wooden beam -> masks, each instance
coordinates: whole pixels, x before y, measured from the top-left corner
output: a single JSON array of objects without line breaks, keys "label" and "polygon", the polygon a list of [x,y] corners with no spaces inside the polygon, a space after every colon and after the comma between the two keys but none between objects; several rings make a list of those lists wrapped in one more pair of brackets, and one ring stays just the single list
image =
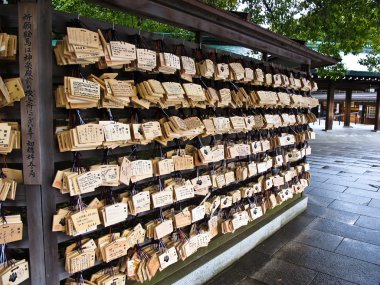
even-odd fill
[{"label": "wooden beam", "polygon": [[[351,89],[352,90],[361,90],[363,91],[369,88],[373,88],[373,87],[378,85],[379,83],[378,82],[370,81],[353,80],[345,79],[339,79],[334,81],[336,91],[337,90],[347,90]],[[328,89],[331,80],[329,79],[325,79],[317,78],[316,81],[318,85],[319,89]]]},{"label": "wooden beam", "polygon": [[40,76],[39,71],[39,66],[41,62],[39,58],[40,41],[38,25],[38,6],[36,2],[21,2],[18,3],[18,23],[19,45],[19,70],[26,97],[21,100],[20,104],[22,139],[23,171],[26,196],[27,208],[29,250],[30,278],[31,284],[46,284],[45,273],[44,243],[43,228],[43,217],[41,199],[41,189],[40,185],[42,176],[41,167],[40,122],[39,117],[40,113],[40,88],[38,80]]},{"label": "wooden beam", "polygon": [[230,13],[212,7],[199,1],[177,0],[179,1],[155,0],[145,0],[141,1],[137,4],[135,0],[92,0],[94,2],[145,17],[151,18],[159,21],[171,24],[194,31],[200,31],[235,44],[288,59],[301,64],[329,65],[338,63],[336,59],[322,55],[302,45],[283,36],[274,33],[257,25],[242,20]]},{"label": "wooden beam", "polygon": [[200,44],[202,43],[202,36],[201,31],[200,33],[199,31],[195,33],[195,43]]},{"label": "wooden beam", "polygon": [[38,8],[38,26],[40,46],[39,51],[39,85],[40,89],[39,94],[41,98],[40,106],[43,111],[40,115],[40,143],[42,147],[41,152],[41,169],[43,173],[41,184],[41,199],[43,211],[43,227],[44,243],[45,265],[45,276],[47,285],[53,284],[57,284],[58,280],[59,257],[57,239],[56,233],[51,231],[52,225],[52,218],[56,211],[56,193],[51,186],[51,182],[55,175],[52,161],[54,161],[55,145],[55,141],[51,138],[54,131],[53,123],[54,125],[53,114],[55,107],[53,92],[53,71],[52,73],[53,57],[52,40],[52,0],[37,0]]},{"label": "wooden beam", "polygon": [[40,185],[33,185],[29,186],[25,186],[25,190],[27,207],[28,236],[29,249],[30,283],[33,284],[46,284],[45,271],[45,255],[43,231],[42,212],[41,194],[42,190]]},{"label": "wooden beam", "polygon": [[18,3],[19,52],[20,51],[19,59],[20,73],[26,93],[26,97],[20,104],[21,112],[24,172],[24,176],[27,207],[30,269],[31,284],[39,284],[44,285],[57,284],[58,276],[58,247],[55,234],[51,230],[52,217],[56,210],[55,193],[51,188],[51,182],[54,176],[52,164],[54,156],[54,141],[51,137],[53,133],[53,111],[54,105],[52,87],[52,47],[51,43],[52,27],[52,17],[51,0],[30,1],[26,0]]},{"label": "wooden beam", "polygon": [[19,43],[19,69],[21,79],[25,93],[25,98],[20,102],[21,118],[22,154],[23,158],[23,172],[25,185],[37,185],[41,184],[41,176],[42,178],[40,158],[41,148],[38,142],[40,135],[40,129],[38,123],[38,118],[40,113],[38,80],[39,76],[38,69],[38,51],[40,47],[39,43],[37,22],[38,18],[37,11],[37,5],[34,3],[20,2],[18,9],[19,21],[18,25]]},{"label": "wooden beam", "polygon": [[376,107],[375,116],[375,122],[374,131],[380,131],[380,86],[379,84],[377,91]]},{"label": "wooden beam", "polygon": [[325,125],[325,131],[332,130],[333,126],[334,114],[334,97],[335,87],[333,82],[331,82],[328,90],[327,97],[327,111]]},{"label": "wooden beam", "polygon": [[345,127],[349,127],[350,125],[351,106],[352,98],[352,89],[350,89],[346,91],[345,106],[345,116],[344,125]]},{"label": "wooden beam", "polygon": [[258,25],[251,22],[242,20],[233,15],[229,12],[219,9],[205,3],[205,1],[183,0],[178,1],[166,0],[151,0],[151,1],[181,10],[187,13],[191,13],[196,15],[201,14],[205,20],[213,17],[216,22],[220,22],[223,24],[224,21],[220,21],[220,19],[226,20],[225,27],[235,27],[242,32],[274,45],[278,46],[291,51],[297,51],[311,59],[316,67],[335,64],[339,62],[338,60],[332,57],[324,55],[313,50],[300,43],[282,35],[270,31]]},{"label": "wooden beam", "polygon": [[263,61],[267,62],[268,60],[268,53],[267,52],[263,52],[262,55],[262,61]]},{"label": "wooden beam", "polygon": [[310,64],[302,64],[301,67],[301,71],[302,71],[309,75],[311,74],[311,68]]}]

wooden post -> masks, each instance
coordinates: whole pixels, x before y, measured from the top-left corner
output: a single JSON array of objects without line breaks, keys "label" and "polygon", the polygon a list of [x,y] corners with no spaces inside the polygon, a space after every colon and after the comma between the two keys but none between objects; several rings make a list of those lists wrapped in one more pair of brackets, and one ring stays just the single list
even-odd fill
[{"label": "wooden post", "polygon": [[375,116],[375,122],[374,131],[380,131],[380,86],[379,84],[377,91],[376,107]]},{"label": "wooden post", "polygon": [[52,218],[56,211],[56,192],[52,189],[51,184],[55,174],[54,163],[53,165],[55,145],[51,136],[54,132],[53,119],[54,105],[52,66],[53,62],[52,35],[52,0],[37,0],[38,8],[38,21],[39,40],[41,45],[39,49],[39,71],[40,75],[39,82],[39,95],[42,99],[40,103],[41,109],[45,111],[40,115],[40,125],[41,129],[40,133],[41,155],[41,170],[43,174],[41,184],[41,199],[43,210],[43,225],[45,264],[45,276],[47,285],[53,284],[57,284],[59,268],[59,259],[57,239],[56,233],[52,232]]},{"label": "wooden post", "polygon": [[263,52],[262,55],[262,61],[266,61],[264,62],[268,61],[268,53],[267,52]]},{"label": "wooden post", "polygon": [[195,34],[195,43],[199,44],[200,49],[201,48],[202,40],[202,35],[200,31],[197,31]]},{"label": "wooden post", "polygon": [[325,124],[325,131],[330,130],[332,130],[334,117],[334,97],[335,87],[333,82],[330,82],[327,94],[327,112]]},{"label": "wooden post", "polygon": [[39,284],[43,285],[58,284],[58,248],[55,235],[51,230],[51,222],[55,209],[55,192],[50,189],[51,182],[54,176],[54,151],[54,142],[51,138],[53,131],[53,114],[52,77],[52,43],[51,39],[52,29],[52,17],[51,0],[42,0],[32,1],[23,0],[18,3],[19,35],[19,59],[20,75],[25,89],[26,97],[21,101],[20,108],[21,112],[22,146],[24,173],[24,178],[27,206],[30,270],[30,278],[31,284]]},{"label": "wooden post", "polygon": [[37,185],[41,184],[40,155],[41,150],[38,141],[40,137],[40,129],[38,125],[38,119],[40,112],[39,101],[40,103],[38,80],[39,76],[38,69],[38,55],[39,43],[37,21],[38,23],[37,7],[36,3],[20,2],[18,11],[19,19],[19,56],[20,60],[19,63],[20,75],[25,92],[25,98],[20,102],[21,118],[23,167],[24,181],[24,185]]},{"label": "wooden post", "polygon": [[352,93],[352,89],[348,89],[346,92],[345,105],[345,115],[344,126],[346,127],[350,127],[350,117],[351,111]]},{"label": "wooden post", "polygon": [[28,2],[19,2],[18,7],[19,60],[19,70],[26,97],[20,102],[22,141],[23,171],[27,205],[27,211],[30,267],[30,279],[32,284],[46,284],[45,277],[45,266],[44,253],[42,212],[41,197],[41,173],[40,166],[41,164],[39,114],[40,116],[39,105],[40,102],[38,81],[39,77],[38,69],[39,63],[38,59],[39,55],[38,51],[39,47],[37,3]]},{"label": "wooden post", "polygon": [[365,124],[365,119],[367,115],[367,105],[365,104],[363,104],[362,114],[360,119],[360,123],[363,124]]},{"label": "wooden post", "polygon": [[301,71],[306,72],[308,76],[310,73],[311,75],[311,64],[309,63],[307,64],[302,64],[301,67]]}]

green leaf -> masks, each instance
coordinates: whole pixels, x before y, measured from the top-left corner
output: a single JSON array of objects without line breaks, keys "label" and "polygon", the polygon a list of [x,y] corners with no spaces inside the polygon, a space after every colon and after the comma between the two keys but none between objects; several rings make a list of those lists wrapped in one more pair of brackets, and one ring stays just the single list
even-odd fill
[{"label": "green leaf", "polygon": [[[373,50],[373,54],[360,62],[372,70],[378,70],[380,46],[380,3],[376,0],[240,0],[241,3],[247,5],[246,11],[252,13],[252,21],[258,24],[267,26],[273,31],[294,39],[303,40],[313,43],[317,43],[317,51],[330,56],[339,57],[340,53],[346,54],[351,53],[356,54],[361,52],[365,48],[369,48]],[[340,64],[335,67],[322,69],[324,73],[330,73],[333,77],[344,70],[343,65]],[[318,72],[322,72],[320,68]]]}]

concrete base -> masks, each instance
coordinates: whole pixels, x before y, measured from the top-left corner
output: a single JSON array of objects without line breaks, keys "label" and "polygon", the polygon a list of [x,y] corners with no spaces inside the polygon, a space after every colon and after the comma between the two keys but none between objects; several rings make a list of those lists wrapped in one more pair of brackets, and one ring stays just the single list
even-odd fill
[{"label": "concrete base", "polygon": [[305,210],[307,207],[307,197],[303,197],[293,205],[275,218],[249,235],[241,238],[237,243],[235,242],[232,246],[228,243],[221,246],[216,255],[198,267],[193,266],[191,272],[172,283],[178,285],[194,285],[203,284],[225,269],[274,233]]}]

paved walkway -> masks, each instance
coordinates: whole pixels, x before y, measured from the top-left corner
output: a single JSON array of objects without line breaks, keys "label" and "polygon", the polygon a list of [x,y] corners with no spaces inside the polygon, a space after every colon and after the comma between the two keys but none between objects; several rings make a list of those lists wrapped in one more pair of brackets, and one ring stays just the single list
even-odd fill
[{"label": "paved walkway", "polygon": [[302,214],[208,283],[217,285],[226,284],[230,285],[261,284],[317,285],[344,284],[365,284],[380,285],[380,134],[369,131],[374,127],[358,125],[351,129],[342,128],[338,126],[331,132],[321,132],[322,126],[315,125],[317,139],[312,142],[312,155],[310,159],[312,175],[312,182],[306,193],[309,198],[308,209]]}]

